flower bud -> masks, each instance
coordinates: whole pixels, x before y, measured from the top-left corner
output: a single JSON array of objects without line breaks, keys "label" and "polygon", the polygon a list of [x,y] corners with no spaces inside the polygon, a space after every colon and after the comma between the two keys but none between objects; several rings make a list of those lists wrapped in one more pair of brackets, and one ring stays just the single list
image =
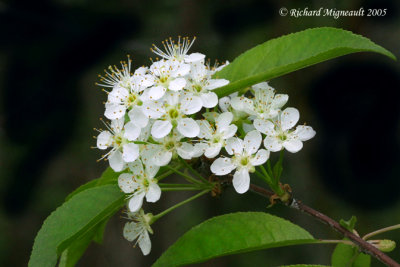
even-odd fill
[{"label": "flower bud", "polygon": [[390,252],[395,249],[396,245],[396,244],[394,241],[386,239],[382,239],[384,240],[373,240],[367,241],[370,243],[380,250],[384,252]]}]

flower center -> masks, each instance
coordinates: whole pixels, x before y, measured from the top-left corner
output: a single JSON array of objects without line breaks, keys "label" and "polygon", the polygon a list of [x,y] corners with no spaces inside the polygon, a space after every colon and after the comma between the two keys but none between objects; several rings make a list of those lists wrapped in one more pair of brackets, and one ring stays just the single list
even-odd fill
[{"label": "flower center", "polygon": [[278,135],[278,138],[283,141],[287,140],[287,137],[285,133],[280,133],[282,134]]},{"label": "flower center", "polygon": [[175,143],[173,141],[169,141],[165,143],[164,146],[166,150],[171,150],[175,147]]},{"label": "flower center", "polygon": [[143,184],[145,188],[148,188],[150,183],[146,177],[143,177],[146,179],[143,180]]},{"label": "flower center", "polygon": [[168,113],[169,113],[169,117],[172,119],[174,119],[178,118],[179,114],[179,111],[177,109],[171,108],[173,109],[170,109]]},{"label": "flower center", "polygon": [[193,89],[197,92],[201,92],[203,88],[202,87],[201,85],[195,84],[197,85],[193,85]]},{"label": "flower center", "polygon": [[243,166],[248,166],[246,165],[250,162],[249,161],[248,157],[242,157],[240,161],[240,164]]}]

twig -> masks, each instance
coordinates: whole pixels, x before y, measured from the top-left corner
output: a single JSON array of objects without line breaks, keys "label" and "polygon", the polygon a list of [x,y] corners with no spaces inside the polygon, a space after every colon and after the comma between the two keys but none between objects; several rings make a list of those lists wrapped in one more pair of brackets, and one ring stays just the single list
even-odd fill
[{"label": "twig", "polygon": [[[319,212],[308,206],[304,204],[300,201],[295,199],[293,199],[287,206],[303,212],[315,218],[343,235],[349,239],[360,248],[361,251],[372,256],[376,258],[388,266],[393,267],[400,267],[400,264],[395,261],[377,248],[368,242],[343,227],[337,222],[326,215]],[[251,190],[257,193],[269,198],[275,194],[268,190],[258,186],[251,184],[250,186]]]}]

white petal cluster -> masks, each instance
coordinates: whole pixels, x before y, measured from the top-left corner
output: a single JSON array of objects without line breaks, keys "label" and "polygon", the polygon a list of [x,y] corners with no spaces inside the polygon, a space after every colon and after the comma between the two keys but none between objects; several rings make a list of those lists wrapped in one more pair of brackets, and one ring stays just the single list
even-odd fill
[{"label": "white petal cluster", "polygon": [[110,66],[101,78],[99,84],[107,93],[104,116],[110,121],[104,123],[106,130],[99,130],[96,147],[107,152],[101,157],[108,160],[111,168],[116,172],[121,172],[118,179],[119,188],[127,195],[128,217],[134,221],[125,224],[124,235],[130,241],[137,239],[140,247],[145,255],[150,252],[151,245],[148,233],[152,233],[148,219],[141,208],[145,198],[147,202],[155,202],[160,199],[162,190],[158,184],[157,175],[161,167],[183,160],[205,157],[210,164],[210,171],[217,176],[233,175],[232,183],[236,191],[241,194],[249,190],[250,174],[254,172],[256,167],[267,162],[271,152],[285,150],[294,153],[302,149],[304,142],[314,137],[315,131],[309,126],[296,126],[300,116],[298,110],[290,107],[283,109],[288,100],[288,94],[276,94],[274,89],[266,82],[256,84],[244,93],[236,93],[219,98],[214,89],[230,84],[228,80],[215,78],[214,74],[230,63],[227,62],[221,66],[210,67],[205,61],[205,54],[188,52],[193,43],[187,38],[179,38],[177,42],[170,39],[163,42],[164,51],[153,45],[152,51],[161,58],[147,67],[141,67],[131,72],[131,59],[121,62],[121,67]]}]

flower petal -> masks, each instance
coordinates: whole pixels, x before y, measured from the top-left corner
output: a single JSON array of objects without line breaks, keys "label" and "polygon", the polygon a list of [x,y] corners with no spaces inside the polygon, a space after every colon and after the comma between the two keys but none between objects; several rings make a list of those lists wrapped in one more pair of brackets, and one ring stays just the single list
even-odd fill
[{"label": "flower petal", "polygon": [[142,177],[144,172],[142,161],[138,159],[133,162],[127,164],[129,168],[133,175],[137,176]]},{"label": "flower petal", "polygon": [[122,157],[125,162],[132,162],[136,160],[139,156],[139,146],[136,144],[132,143],[128,143],[128,144],[123,145],[123,150]]},{"label": "flower petal", "polygon": [[213,173],[217,175],[225,175],[229,173],[237,167],[233,164],[231,159],[229,158],[217,158],[212,164],[210,168]]},{"label": "flower petal", "polygon": [[177,152],[180,157],[184,159],[189,160],[192,158],[194,149],[193,145],[190,144],[186,142],[183,142],[180,147],[177,148]]},{"label": "flower petal", "polygon": [[123,234],[124,238],[131,242],[135,240],[138,237],[142,230],[139,226],[138,228],[138,223],[134,222],[127,222],[124,227],[123,232]]},{"label": "flower petal", "polygon": [[120,86],[118,86],[114,88],[113,89],[108,95],[107,99],[108,103],[121,103],[125,98],[129,96],[129,91],[126,89]]},{"label": "flower petal", "polygon": [[165,92],[166,92],[166,88],[158,85],[159,86],[154,86],[150,88],[149,87],[148,93],[148,97],[153,100],[157,100],[164,96]]},{"label": "flower petal", "polygon": [[257,114],[254,110],[254,104],[253,100],[247,98],[243,96],[239,96],[241,97],[236,97],[232,98],[231,103],[232,108],[238,111],[243,111],[247,113],[252,115],[256,115]]},{"label": "flower petal", "polygon": [[146,127],[149,121],[149,118],[143,113],[142,109],[138,107],[134,107],[131,111],[129,111],[128,115],[132,123],[133,123],[139,127],[142,128]]},{"label": "flower petal", "polygon": [[152,127],[151,133],[153,137],[158,138],[162,138],[169,134],[170,133],[172,128],[172,124],[168,121],[162,121],[158,120],[156,121],[155,121]]},{"label": "flower petal", "polygon": [[212,138],[213,129],[211,127],[210,123],[206,120],[196,120],[197,124],[199,125],[200,131],[198,137],[200,138],[204,138],[208,139]]},{"label": "flower petal", "polygon": [[289,97],[288,96],[287,94],[276,94],[271,104],[271,107],[274,109],[279,109],[284,106],[287,102]]},{"label": "flower petal", "polygon": [[160,166],[166,166],[171,160],[172,156],[172,152],[164,150],[165,149],[160,149],[153,155],[153,159],[152,159],[155,165]]},{"label": "flower petal", "polygon": [[233,114],[230,112],[223,112],[225,113],[221,113],[216,120],[216,127],[218,131],[219,132],[220,132],[228,128],[231,123],[233,118]]},{"label": "flower petal", "polygon": [[165,110],[163,107],[161,102],[157,101],[148,101],[143,104],[142,111],[146,116],[153,119],[157,119],[161,117],[165,112]]},{"label": "flower petal", "polygon": [[240,139],[236,137],[232,137],[226,140],[226,142],[225,151],[226,149],[227,153],[231,155],[236,154],[242,154],[243,150],[243,141]]},{"label": "flower petal", "polygon": [[160,168],[159,166],[152,164],[147,164],[146,167],[146,172],[148,176],[148,177],[153,178],[155,177],[158,172]]},{"label": "flower petal", "polygon": [[196,143],[193,147],[194,149],[192,155],[192,157],[197,158],[195,157],[199,157],[204,154],[205,151],[208,146],[206,143]]},{"label": "flower petal", "polygon": [[107,149],[110,145],[112,141],[111,138],[112,138],[112,134],[108,131],[102,131],[97,137],[97,148],[101,149],[102,150]]},{"label": "flower petal", "polygon": [[293,108],[289,107],[282,111],[281,116],[281,126],[283,131],[286,131],[290,129],[294,126],[295,126],[299,119],[299,111],[295,108]]},{"label": "flower petal", "polygon": [[126,108],[125,106],[121,104],[111,103],[106,103],[105,106],[106,107],[104,115],[105,115],[105,117],[111,120],[118,119],[124,116],[125,112],[126,112]]},{"label": "flower petal", "polygon": [[292,153],[295,153],[301,150],[303,146],[303,145],[302,141],[294,139],[289,139],[283,142],[283,148],[284,146],[286,150]]},{"label": "flower petal", "polygon": [[137,189],[139,185],[133,180],[134,176],[130,173],[124,173],[120,175],[118,179],[118,184],[121,190],[125,193],[132,193]]},{"label": "flower petal", "polygon": [[203,103],[200,97],[196,96],[189,94],[191,95],[186,95],[181,101],[181,105],[180,109],[184,114],[189,115],[193,114],[201,110]]},{"label": "flower petal", "polygon": [[168,88],[173,91],[178,91],[182,90],[185,86],[186,84],[186,80],[183,78],[177,78],[173,80],[169,83],[169,87]]},{"label": "flower petal", "polygon": [[116,133],[120,133],[122,130],[124,126],[125,120],[125,119],[126,118],[122,117],[118,119],[116,119],[111,121],[111,129]]},{"label": "flower petal", "polygon": [[256,153],[260,146],[262,141],[262,137],[259,131],[255,130],[253,130],[246,134],[245,138],[243,143],[245,151],[250,155]]},{"label": "flower petal", "polygon": [[248,191],[250,184],[250,178],[248,170],[244,168],[240,169],[242,170],[237,170],[234,175],[233,178],[232,183],[236,191],[240,194],[242,194]]},{"label": "flower petal", "polygon": [[215,89],[219,87],[225,86],[225,85],[229,84],[229,81],[225,79],[211,79],[207,81],[207,85],[204,88],[204,89],[211,90]]},{"label": "flower petal", "polygon": [[306,141],[314,137],[316,133],[313,129],[313,128],[309,126],[300,125],[298,126],[297,126],[295,131],[292,134],[297,136],[299,140],[304,141]]},{"label": "flower petal", "polygon": [[190,118],[183,118],[178,121],[177,129],[183,136],[192,138],[197,136],[200,132],[200,128],[196,121]]},{"label": "flower petal", "polygon": [[186,55],[184,58],[185,62],[190,63],[197,62],[203,60],[205,57],[205,55],[200,53],[195,52],[197,53],[191,53],[190,55]]},{"label": "flower petal", "polygon": [[282,150],[282,145],[280,141],[277,137],[273,136],[267,136],[264,140],[264,147],[270,151],[272,152],[276,152]]},{"label": "flower petal", "polygon": [[204,155],[208,158],[214,158],[219,154],[222,147],[221,143],[217,143],[213,144],[210,144],[206,149],[204,153]]},{"label": "flower petal", "polygon": [[269,151],[264,149],[260,149],[256,154],[251,160],[251,164],[254,166],[258,166],[264,164],[268,159],[270,155],[270,153]]},{"label": "flower petal", "polygon": [[190,65],[188,64],[177,64],[179,65],[175,66],[174,70],[171,76],[176,77],[180,76],[184,76],[188,74],[190,71]]},{"label": "flower petal", "polygon": [[128,139],[129,141],[133,141],[137,139],[139,136],[141,132],[141,128],[137,126],[131,121],[125,125],[125,130],[124,137]]},{"label": "flower petal", "polygon": [[226,139],[227,139],[234,136],[237,130],[237,126],[233,124],[230,125],[222,131],[223,135],[223,138]]},{"label": "flower petal", "polygon": [[161,190],[158,184],[154,182],[151,182],[149,185],[148,190],[146,194],[146,198],[147,202],[151,202],[153,203],[159,200],[161,195]]},{"label": "flower petal", "polygon": [[123,170],[125,165],[124,161],[123,161],[121,152],[120,151],[116,151],[112,153],[111,153],[108,159],[110,166],[115,172],[119,172]]},{"label": "flower petal", "polygon": [[276,134],[275,129],[274,131],[275,126],[271,121],[267,120],[259,119],[255,119],[253,123],[254,127],[260,132],[268,136],[274,135]]},{"label": "flower petal", "polygon": [[147,230],[143,230],[143,231],[140,235],[138,241],[139,246],[142,252],[145,256],[149,254],[151,250],[151,241],[148,233]]},{"label": "flower petal", "polygon": [[136,212],[137,211],[142,207],[143,199],[145,195],[145,192],[143,191],[139,191],[139,192],[134,194],[130,199],[128,203],[129,210],[132,212]]},{"label": "flower petal", "polygon": [[219,105],[220,109],[224,112],[228,111],[228,110],[230,106],[231,101],[230,97],[226,96],[227,97],[223,97],[219,99]]},{"label": "flower petal", "polygon": [[202,102],[203,107],[207,108],[211,108],[215,107],[218,103],[218,96],[213,92],[207,92],[209,93],[204,93],[200,95]]}]

